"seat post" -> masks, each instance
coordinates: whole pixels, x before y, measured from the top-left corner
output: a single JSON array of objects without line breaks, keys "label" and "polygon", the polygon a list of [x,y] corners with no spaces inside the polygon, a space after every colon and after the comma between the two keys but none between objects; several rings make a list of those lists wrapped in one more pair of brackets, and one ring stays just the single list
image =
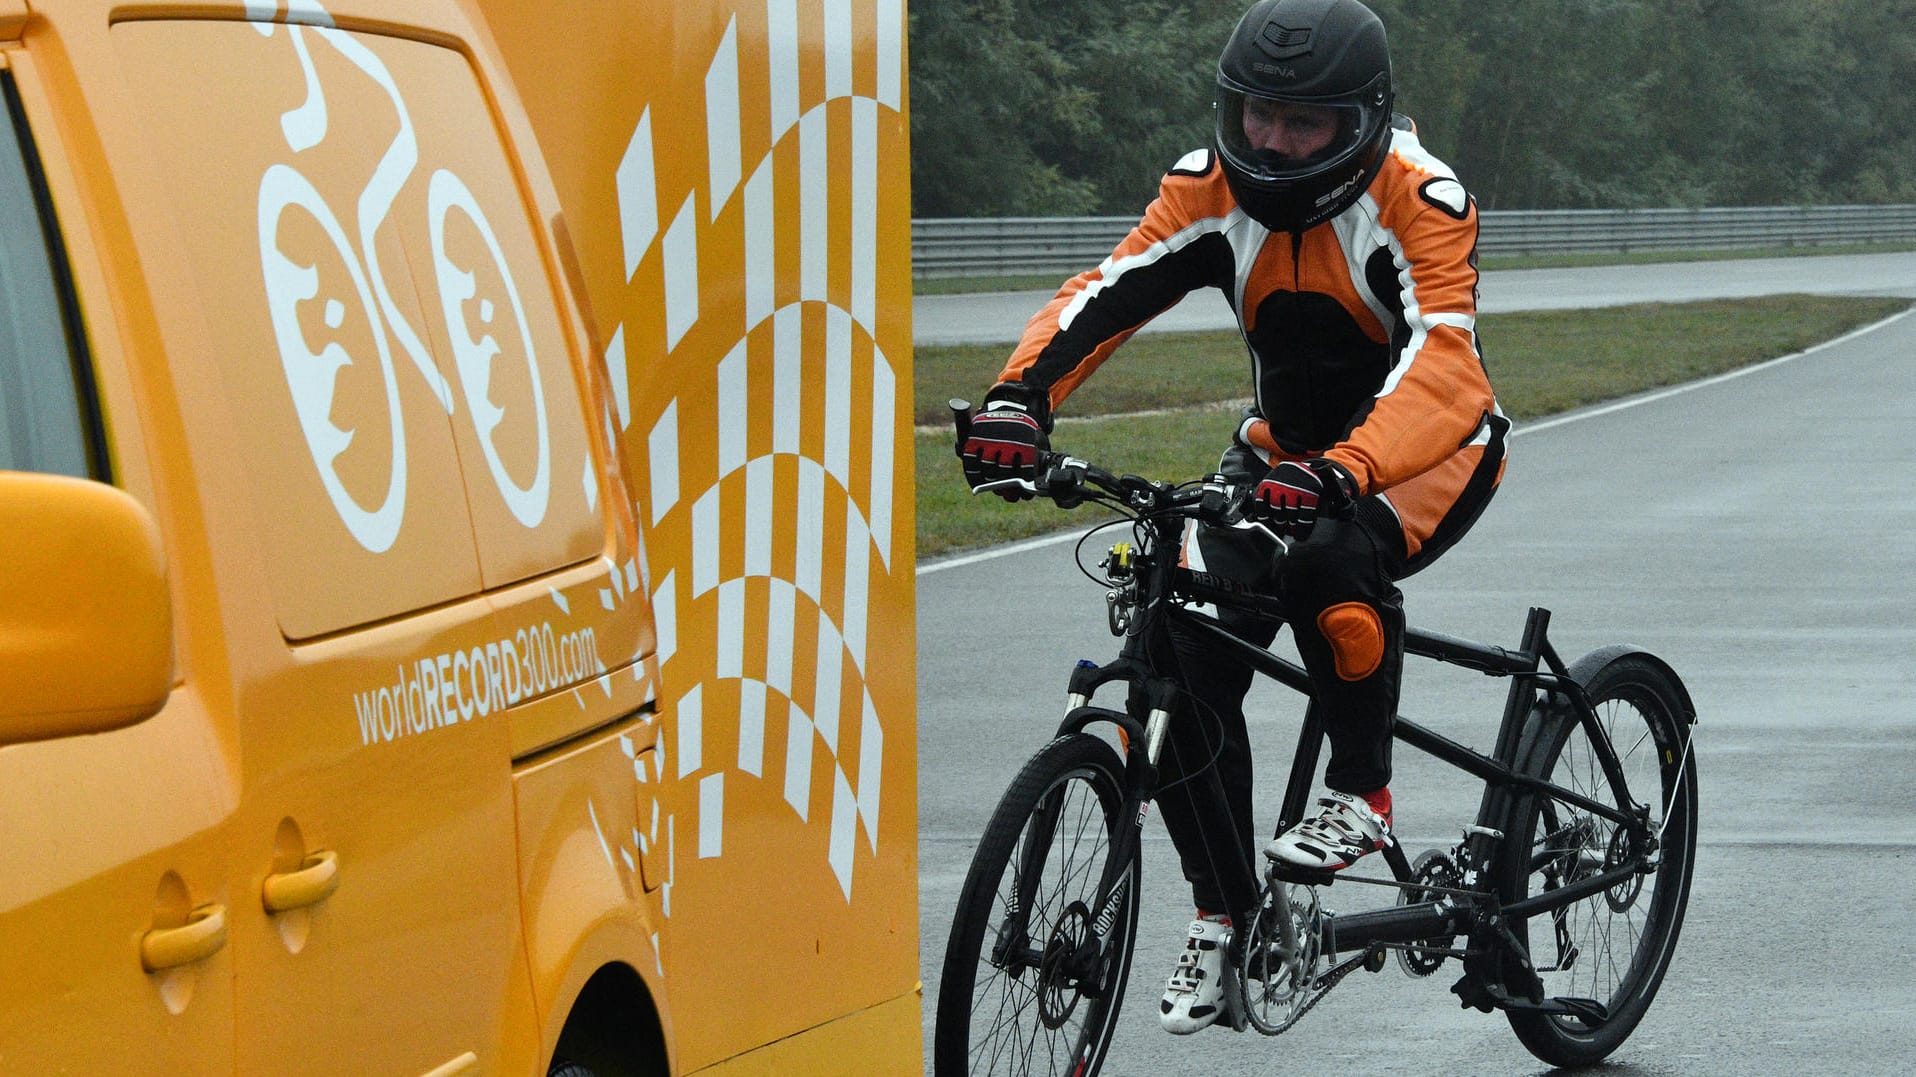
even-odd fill
[{"label": "seat post", "polygon": [[1320,704],[1314,697],[1309,703],[1299,730],[1297,743],[1274,837],[1283,833],[1302,819],[1308,807],[1310,794],[1314,786],[1318,761],[1324,740],[1325,726]]}]

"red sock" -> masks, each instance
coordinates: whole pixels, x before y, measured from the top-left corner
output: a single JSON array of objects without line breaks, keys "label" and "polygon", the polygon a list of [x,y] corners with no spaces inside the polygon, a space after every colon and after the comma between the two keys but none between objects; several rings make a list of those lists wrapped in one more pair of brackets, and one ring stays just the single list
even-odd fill
[{"label": "red sock", "polygon": [[1363,795],[1362,798],[1374,812],[1386,820],[1391,819],[1392,803],[1392,796],[1387,786]]},{"label": "red sock", "polygon": [[1201,908],[1197,910],[1197,919],[1206,920],[1213,920],[1228,925],[1231,923],[1231,918],[1228,914],[1207,912]]}]

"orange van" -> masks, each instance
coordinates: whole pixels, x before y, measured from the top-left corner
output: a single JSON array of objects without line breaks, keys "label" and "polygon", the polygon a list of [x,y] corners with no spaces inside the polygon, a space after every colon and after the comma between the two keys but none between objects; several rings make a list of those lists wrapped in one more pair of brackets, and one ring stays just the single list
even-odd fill
[{"label": "orange van", "polygon": [[0,0],[0,1074],[586,1074],[911,1072],[919,1068],[909,426],[909,294],[903,3],[776,0],[574,5],[486,0]]}]

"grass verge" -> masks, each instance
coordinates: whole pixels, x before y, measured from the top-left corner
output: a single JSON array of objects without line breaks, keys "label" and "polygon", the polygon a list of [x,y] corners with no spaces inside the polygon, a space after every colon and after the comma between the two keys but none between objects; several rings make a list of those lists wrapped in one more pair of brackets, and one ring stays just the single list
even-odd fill
[{"label": "grass verge", "polygon": [[[1703,377],[1804,349],[1907,308],[1906,299],[1794,296],[1483,316],[1478,327],[1491,377],[1505,411],[1518,422]],[[1052,439],[1055,446],[1115,470],[1166,478],[1197,476],[1214,465],[1237,420],[1232,400],[1249,394],[1248,361],[1236,333],[1165,334],[1137,336],[1072,397]],[[945,400],[953,395],[978,400],[1001,366],[1007,349],[1001,346],[916,347],[914,352],[915,410],[918,423],[938,428],[916,435],[917,539],[920,559],[1041,534],[1090,520],[1091,509],[1066,518],[1050,505],[1008,504],[995,497],[974,497],[964,488],[951,445]],[[1172,412],[1142,417],[1124,413],[1162,407]]]}]

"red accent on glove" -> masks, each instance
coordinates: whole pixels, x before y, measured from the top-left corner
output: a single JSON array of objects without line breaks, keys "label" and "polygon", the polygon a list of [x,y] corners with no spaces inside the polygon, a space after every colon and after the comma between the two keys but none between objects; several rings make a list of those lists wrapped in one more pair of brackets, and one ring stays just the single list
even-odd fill
[{"label": "red accent on glove", "polygon": [[986,412],[973,420],[969,436],[961,453],[966,456],[975,456],[982,462],[1003,467],[1028,467],[1035,464],[1037,457],[1037,444],[1043,433],[1041,424],[1029,415],[1010,409],[1000,409]]}]

